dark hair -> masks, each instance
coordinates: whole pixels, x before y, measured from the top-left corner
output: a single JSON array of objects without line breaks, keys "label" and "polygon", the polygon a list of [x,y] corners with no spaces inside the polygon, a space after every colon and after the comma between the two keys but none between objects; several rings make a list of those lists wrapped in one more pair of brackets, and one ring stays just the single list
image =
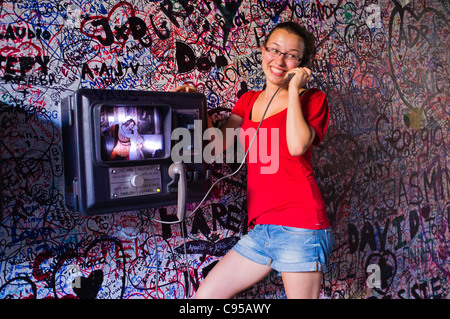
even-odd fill
[{"label": "dark hair", "polygon": [[131,118],[129,119],[122,124],[125,125],[127,128],[132,122],[135,126],[136,124],[136,122],[132,119]]},{"label": "dark hair", "polygon": [[288,22],[283,22],[278,24],[271,30],[266,38],[265,43],[266,44],[268,40],[274,31],[278,29],[282,29],[290,33],[296,34],[303,39],[305,47],[300,65],[301,66],[305,66],[309,64],[314,58],[316,52],[315,43],[315,38],[313,34],[303,26],[301,26],[295,22],[290,21]]}]

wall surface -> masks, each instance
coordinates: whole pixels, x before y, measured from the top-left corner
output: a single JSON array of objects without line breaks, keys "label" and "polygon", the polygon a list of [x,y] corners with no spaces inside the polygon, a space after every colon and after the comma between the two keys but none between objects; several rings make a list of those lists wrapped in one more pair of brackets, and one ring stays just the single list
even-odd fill
[{"label": "wall surface", "polygon": [[[331,112],[330,127],[323,143],[315,148],[314,167],[335,235],[335,244],[321,294],[325,298],[448,298],[450,277],[449,240],[450,231],[449,110],[449,26],[450,8],[447,1],[340,1],[336,0],[284,1],[252,0],[174,1],[18,0],[0,2],[0,99],[2,202],[0,225],[0,298],[190,298],[213,266],[246,231],[246,170],[221,183],[200,211],[186,221],[185,238],[179,225],[161,225],[151,221],[152,217],[166,219],[177,212],[175,206],[88,217],[69,210],[64,206],[60,99],[80,88],[102,88],[164,91],[185,83],[194,85],[207,96],[209,114],[218,125],[227,117],[238,96],[247,90],[262,89],[264,79],[260,66],[260,45],[267,31],[279,21],[294,20],[306,24],[319,40],[312,84],[327,93]],[[267,279],[240,294],[238,298],[285,298],[280,277],[273,272]],[[215,164],[213,177],[217,178],[236,169],[236,164]]]}]

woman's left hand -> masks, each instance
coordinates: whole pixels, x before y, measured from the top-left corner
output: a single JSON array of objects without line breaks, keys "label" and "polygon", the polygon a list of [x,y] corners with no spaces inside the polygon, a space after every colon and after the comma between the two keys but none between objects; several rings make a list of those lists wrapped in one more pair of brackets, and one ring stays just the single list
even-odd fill
[{"label": "woman's left hand", "polygon": [[288,74],[294,74],[294,77],[290,80],[289,84],[289,88],[293,88],[294,89],[299,90],[305,86],[309,81],[311,77],[311,73],[312,74],[310,69],[305,67],[298,67],[300,68],[296,68],[289,70]]}]

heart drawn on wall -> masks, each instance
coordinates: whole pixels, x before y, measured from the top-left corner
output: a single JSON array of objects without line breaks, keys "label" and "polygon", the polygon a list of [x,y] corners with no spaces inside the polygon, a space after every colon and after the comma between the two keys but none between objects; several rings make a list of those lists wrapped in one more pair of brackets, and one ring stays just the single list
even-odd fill
[{"label": "heart drawn on wall", "polygon": [[77,296],[81,299],[94,299],[96,298],[102,284],[104,276],[101,268],[96,270],[92,271],[88,277],[84,277],[80,276],[75,278],[73,282],[73,290]]},{"label": "heart drawn on wall", "polygon": [[288,2],[286,1],[263,1],[259,0],[258,3],[263,12],[272,20],[276,19],[284,10],[285,12]]},{"label": "heart drawn on wall", "polygon": [[[368,265],[375,264],[380,267],[381,275],[381,287],[374,287],[373,289],[379,293],[379,294],[386,295],[388,291],[394,280],[397,270],[397,264],[396,257],[389,249],[379,253],[374,253],[369,256],[366,263],[366,269],[368,269]],[[366,278],[368,275],[366,272]]]}]

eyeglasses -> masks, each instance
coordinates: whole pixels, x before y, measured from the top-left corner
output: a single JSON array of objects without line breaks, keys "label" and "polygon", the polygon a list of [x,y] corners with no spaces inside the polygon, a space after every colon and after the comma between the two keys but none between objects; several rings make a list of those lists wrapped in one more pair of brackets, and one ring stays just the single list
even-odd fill
[{"label": "eyeglasses", "polygon": [[284,56],[284,58],[286,61],[293,62],[297,62],[300,60],[300,56],[296,53],[286,53],[282,52],[277,49],[268,47],[265,47],[266,51],[273,57],[277,57]]}]

